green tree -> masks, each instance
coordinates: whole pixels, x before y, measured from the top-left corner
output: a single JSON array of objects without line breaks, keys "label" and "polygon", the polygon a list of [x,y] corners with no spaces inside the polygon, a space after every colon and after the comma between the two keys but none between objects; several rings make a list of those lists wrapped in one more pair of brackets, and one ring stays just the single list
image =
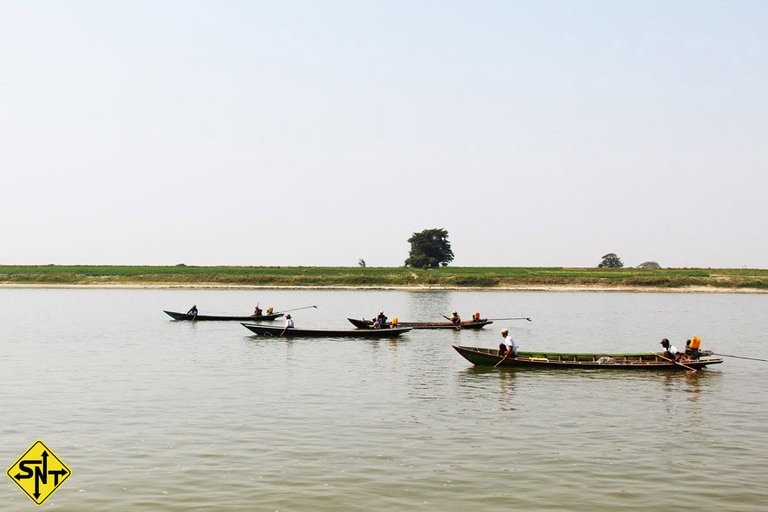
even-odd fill
[{"label": "green tree", "polygon": [[421,232],[415,234],[407,240],[411,245],[409,256],[405,261],[405,266],[417,268],[436,268],[440,265],[445,266],[455,258],[448,238],[448,232],[442,228],[436,229],[426,229]]},{"label": "green tree", "polygon": [[608,253],[602,257],[602,262],[598,266],[598,268],[622,268],[623,264],[620,259],[616,254],[612,253]]}]

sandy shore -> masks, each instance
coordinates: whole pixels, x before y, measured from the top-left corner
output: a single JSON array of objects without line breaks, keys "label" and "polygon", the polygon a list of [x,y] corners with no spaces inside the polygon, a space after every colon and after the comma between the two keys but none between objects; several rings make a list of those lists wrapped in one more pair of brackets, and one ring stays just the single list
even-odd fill
[{"label": "sandy shore", "polygon": [[717,293],[740,294],[767,294],[768,290],[762,289],[709,287],[703,286],[696,286],[673,288],[625,286],[614,287],[606,286],[548,285],[484,287],[409,286],[275,286],[239,285],[215,283],[153,283],[149,284],[135,283],[61,284],[32,284],[0,283],[0,289],[155,289],[182,289],[265,290],[363,290],[428,291],[486,291],[575,292],[615,292],[660,293]]}]

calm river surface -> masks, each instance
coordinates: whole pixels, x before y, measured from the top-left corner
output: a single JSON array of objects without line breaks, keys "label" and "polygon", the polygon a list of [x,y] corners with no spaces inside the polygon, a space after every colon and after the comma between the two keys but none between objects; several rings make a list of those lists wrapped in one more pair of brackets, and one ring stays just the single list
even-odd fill
[{"label": "calm river surface", "polygon": [[[47,510],[92,511],[119,510],[185,511],[190,510],[318,511],[373,510],[602,510],[637,509],[763,511],[768,507],[768,363],[728,358],[724,364],[693,374],[570,371],[554,372],[475,369],[451,348],[451,344],[496,347],[501,327],[509,327],[523,350],[600,351],[655,351],[664,336],[680,347],[694,334],[703,337],[703,347],[729,354],[768,358],[768,295],[617,293],[216,290],[0,289],[0,458],[6,469],[37,439],[43,440],[72,470],[72,477],[44,504]],[[373,317],[380,309],[402,320],[438,319],[456,309],[468,319],[475,310],[488,317],[531,316],[534,321],[499,321],[478,332],[413,331],[396,340],[324,339],[281,340],[257,338],[236,322],[174,322],[162,310],[186,311],[194,302],[202,313],[249,314],[256,303],[280,310],[315,304],[320,308],[294,312],[297,327],[350,327],[345,317]],[[6,476],[0,488],[0,510],[31,510],[35,506]]]}]

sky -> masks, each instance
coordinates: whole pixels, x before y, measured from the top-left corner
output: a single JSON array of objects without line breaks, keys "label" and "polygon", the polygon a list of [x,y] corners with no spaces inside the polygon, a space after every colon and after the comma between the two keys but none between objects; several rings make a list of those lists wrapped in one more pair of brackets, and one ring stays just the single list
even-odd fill
[{"label": "sky", "polygon": [[0,1],[0,264],[55,264],[356,266],[361,257],[370,266],[401,266],[408,255],[410,235],[427,228],[446,228],[455,255],[454,266],[596,266],[607,252],[617,253],[627,267],[654,260],[664,267],[768,268],[768,1],[401,1],[397,0],[253,1]]}]

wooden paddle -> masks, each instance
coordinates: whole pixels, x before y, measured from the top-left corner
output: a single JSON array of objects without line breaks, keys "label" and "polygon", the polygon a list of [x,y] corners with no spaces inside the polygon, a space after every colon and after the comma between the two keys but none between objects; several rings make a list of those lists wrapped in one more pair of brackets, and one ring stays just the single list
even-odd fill
[{"label": "wooden paddle", "polygon": [[318,309],[317,308],[319,307],[316,305],[310,305],[312,306],[308,306],[290,309],[289,309],[277,312],[279,313],[283,313],[288,312],[305,309],[312,308]]},{"label": "wooden paddle", "polygon": [[697,370],[696,369],[691,367],[672,359],[668,358],[663,355],[658,353],[653,354],[657,356],[668,361],[687,369],[692,372],[696,372]]},{"label": "wooden paddle", "polygon": [[734,355],[723,354],[719,353],[714,353],[714,352],[711,354],[724,357],[728,357],[744,359],[751,360],[766,362],[768,362],[768,359],[755,358],[751,357]]},{"label": "wooden paddle", "polygon": [[524,320],[531,321],[533,320],[529,317],[511,317],[507,318],[489,318],[486,320],[495,320],[493,321],[502,320]]},{"label": "wooden paddle", "polygon": [[494,365],[494,369],[495,368],[508,358],[508,357],[511,352],[511,350],[509,350],[501,360]]}]

